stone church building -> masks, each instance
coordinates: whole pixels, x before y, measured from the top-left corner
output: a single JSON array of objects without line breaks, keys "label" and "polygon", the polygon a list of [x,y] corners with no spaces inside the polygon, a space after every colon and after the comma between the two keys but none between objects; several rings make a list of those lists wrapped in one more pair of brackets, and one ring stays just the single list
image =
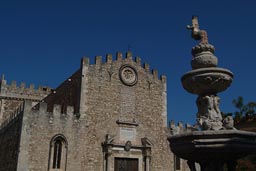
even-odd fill
[{"label": "stone church building", "polygon": [[90,64],[89,58],[82,58],[81,67],[55,89],[43,86],[35,89],[34,85],[26,86],[24,82],[18,85],[14,81],[9,85],[3,76],[0,85],[0,171],[174,171],[178,170],[183,171],[187,170],[186,162],[175,157],[171,151],[167,140],[170,130],[167,125],[167,88],[165,75],[159,78],[156,70],[151,71],[148,64],[141,65],[141,58],[133,59],[131,52],[127,52],[124,58],[119,52],[113,60],[112,55],[107,55],[103,62],[101,57],[97,56],[94,64]]}]

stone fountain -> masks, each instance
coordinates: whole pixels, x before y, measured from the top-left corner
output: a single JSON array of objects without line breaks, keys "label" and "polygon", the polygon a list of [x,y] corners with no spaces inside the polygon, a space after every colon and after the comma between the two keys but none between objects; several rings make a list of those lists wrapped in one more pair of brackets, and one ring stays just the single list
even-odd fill
[{"label": "stone fountain", "polygon": [[234,122],[231,116],[223,118],[219,107],[220,99],[217,95],[217,93],[224,91],[231,85],[233,78],[233,73],[226,69],[217,67],[218,63],[218,59],[214,54],[215,49],[214,46],[208,43],[207,31],[199,29],[198,18],[193,16],[191,26],[186,27],[192,31],[192,38],[200,41],[199,44],[192,48],[192,53],[193,57],[191,61],[192,70],[184,74],[181,79],[184,89],[190,93],[199,95],[196,101],[198,109],[196,116],[197,124],[199,129],[195,131],[174,135],[173,135],[168,138],[172,152],[179,157],[187,160],[191,171],[196,171],[195,163],[199,163],[201,167],[201,171],[222,171],[225,163],[229,171],[235,171],[236,165],[236,160],[250,154],[256,154],[256,133],[241,131],[234,128]]}]

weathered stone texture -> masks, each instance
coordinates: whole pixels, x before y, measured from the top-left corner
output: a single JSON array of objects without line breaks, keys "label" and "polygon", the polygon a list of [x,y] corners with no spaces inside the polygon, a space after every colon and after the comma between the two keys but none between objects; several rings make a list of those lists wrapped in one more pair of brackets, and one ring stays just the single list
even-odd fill
[{"label": "weathered stone texture", "polygon": [[[66,171],[107,171],[113,171],[115,157],[130,158],[134,158],[138,159],[139,165],[139,171],[170,171],[174,169],[173,156],[170,150],[167,139],[169,132],[167,126],[167,114],[166,107],[167,103],[166,94],[166,76],[161,76],[160,80],[155,69],[152,74],[147,63],[142,68],[140,58],[133,60],[130,52],[128,52],[126,58],[122,59],[121,53],[117,53],[117,60],[113,60],[111,55],[107,55],[107,60],[104,64],[100,56],[96,57],[96,64],[90,64],[88,58],[83,58],[81,64],[81,68],[65,81],[47,97],[43,99],[43,103],[33,106],[32,102],[26,101],[21,131],[20,150],[18,162],[18,171],[54,171],[49,168],[49,163],[50,143],[53,137],[57,135],[63,135],[67,141],[67,158]],[[131,67],[137,72],[137,83],[134,85],[125,85],[120,79],[120,68],[125,65]],[[126,146],[129,140],[130,146]],[[107,139],[108,135],[111,140]]]},{"label": "weathered stone texture", "polygon": [[24,99],[37,100],[37,101],[43,98],[51,92],[51,88],[47,86],[43,86],[39,85],[37,90],[36,88],[35,90],[35,86],[32,84],[29,85],[29,87],[26,87],[26,84],[23,82],[19,85],[18,86],[16,81],[12,81],[10,85],[6,83],[8,82],[3,77],[0,82],[0,87],[1,97],[11,98],[18,99]]},{"label": "weathered stone texture", "polygon": [[22,113],[19,113],[13,120],[3,127],[0,131],[0,171],[16,171],[19,148],[20,133],[22,122]]},{"label": "weathered stone texture", "polygon": [[60,134],[64,135],[68,141],[68,149],[67,170],[79,170],[81,157],[80,152],[82,149],[80,145],[84,140],[86,138],[82,132],[84,129],[81,123],[74,117],[73,112],[66,114],[61,114],[61,109],[59,105],[54,105],[54,112],[46,112],[47,106],[41,103],[40,110],[34,110],[26,111],[27,122],[30,131],[28,135],[21,135],[24,136],[28,136],[25,138],[27,142],[28,140],[29,146],[27,147],[24,146],[20,148],[27,148],[28,154],[23,154],[19,156],[22,158],[28,158],[28,169],[31,171],[44,171],[48,169],[49,159],[50,144],[51,140],[55,135]]},{"label": "weathered stone texture", "polygon": [[35,87],[33,84],[30,84],[28,88],[24,82],[23,82],[19,85],[18,86],[16,81],[12,81],[11,84],[7,84],[7,82],[4,77],[3,75],[0,81],[0,125],[9,120],[11,114],[15,112],[24,101],[25,100],[29,100],[33,102],[33,105],[35,105],[39,102],[49,94],[50,94],[52,89],[51,88],[47,86],[42,86],[40,84],[36,90]]},{"label": "weathered stone texture", "polygon": [[[168,168],[172,168],[172,159],[166,138],[167,133],[167,129],[163,123],[166,122],[165,118],[162,114],[164,109],[163,94],[165,90],[164,87],[165,82],[163,82],[149,73],[142,67],[131,59],[127,57],[127,58],[121,61],[114,61],[100,65],[92,65],[90,66],[86,76],[88,78],[87,93],[87,103],[82,105],[88,106],[88,110],[85,113],[85,122],[88,127],[86,133],[88,138],[85,144],[84,148],[87,149],[92,160],[85,158],[83,169],[86,170],[91,170],[89,165],[103,165],[101,144],[104,140],[104,136],[109,133],[118,136],[120,128],[115,122],[120,119],[129,122],[133,120],[139,124],[136,128],[136,137],[132,144],[135,145],[141,145],[141,138],[148,137],[154,145],[152,149],[151,168],[152,171],[164,171]],[[130,87],[123,84],[119,78],[119,69],[123,64],[128,64],[136,68],[138,75],[138,81],[136,85]],[[121,140],[115,139],[116,143],[125,144]],[[111,78],[108,73],[112,72]]]},{"label": "weathered stone texture", "polygon": [[21,100],[14,100],[4,99],[0,99],[0,109],[1,107],[0,114],[0,125],[1,125],[9,119],[11,114],[15,112],[16,109],[17,111],[17,108],[24,102]]}]

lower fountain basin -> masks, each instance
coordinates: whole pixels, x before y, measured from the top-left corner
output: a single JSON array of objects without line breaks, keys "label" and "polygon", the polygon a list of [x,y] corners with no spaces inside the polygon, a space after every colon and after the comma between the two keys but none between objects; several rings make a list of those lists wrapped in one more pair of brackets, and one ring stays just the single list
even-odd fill
[{"label": "lower fountain basin", "polygon": [[235,160],[243,157],[249,154],[256,154],[256,133],[249,132],[245,131],[231,130],[220,130],[218,131],[196,131],[189,133],[187,133],[171,136],[168,138],[172,152],[179,157],[187,160],[196,162],[201,163],[205,161],[226,161]]},{"label": "lower fountain basin", "polygon": [[183,75],[181,79],[184,89],[191,93],[200,95],[205,94],[215,94],[219,92],[221,92],[225,90],[229,87],[233,80],[233,73],[230,71],[226,69],[215,67],[210,67],[208,68],[202,68],[193,70]]}]

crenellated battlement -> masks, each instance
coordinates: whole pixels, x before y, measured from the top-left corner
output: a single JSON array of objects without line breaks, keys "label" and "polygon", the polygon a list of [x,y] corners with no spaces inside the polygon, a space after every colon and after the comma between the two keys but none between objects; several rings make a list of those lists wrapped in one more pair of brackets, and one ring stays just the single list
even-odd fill
[{"label": "crenellated battlement", "polygon": [[53,107],[51,111],[49,111],[49,106],[47,103],[43,102],[38,103],[37,105],[33,107],[31,102],[26,102],[26,108],[30,110],[32,114],[32,116],[36,116],[36,118],[44,118],[44,120],[50,124],[54,124],[58,122],[58,123],[63,122],[67,122],[67,120],[74,120],[76,123],[79,117],[78,115],[74,113],[74,106],[66,106],[57,104],[53,104]]},{"label": "crenellated battlement", "polygon": [[20,84],[17,84],[17,81],[13,80],[10,84],[7,83],[7,79],[6,81],[3,74],[0,83],[0,95],[2,98],[6,98],[25,99],[30,99],[32,100],[39,101],[46,96],[51,93],[52,89],[51,87],[39,85],[37,89],[36,89],[34,84],[30,84],[27,87],[25,82],[21,82]]},{"label": "crenellated battlement", "polygon": [[174,135],[184,133],[195,131],[197,131],[198,130],[197,125],[193,125],[193,126],[189,124],[188,123],[184,125],[183,122],[179,122],[176,124],[172,119],[169,123],[169,127],[172,135]]},{"label": "crenellated battlement", "polygon": [[141,67],[145,70],[146,73],[148,73],[152,74],[153,78],[161,80],[164,83],[166,83],[166,76],[161,74],[159,78],[158,70],[154,69],[150,70],[150,66],[148,63],[144,63],[142,66],[142,62],[140,57],[137,57],[133,58],[131,50],[125,53],[125,58],[123,58],[123,54],[121,52],[117,52],[116,55],[116,59],[114,60],[112,54],[107,54],[104,61],[102,58],[102,56],[95,56],[95,61],[94,63],[90,63],[90,59],[87,57],[83,57],[81,63],[81,65],[88,65],[86,66],[95,65],[96,67],[100,67],[102,65],[115,63],[114,62],[126,63],[125,62],[129,63],[133,63]]},{"label": "crenellated battlement", "polygon": [[53,116],[58,115],[65,114],[71,116],[73,116],[75,114],[74,111],[74,106],[67,106],[56,104],[53,105],[53,109],[50,111],[49,112],[48,104],[44,102],[41,102],[36,105],[37,106],[32,106],[32,103],[29,104],[31,109],[32,109],[33,112],[46,113],[52,113]]}]

